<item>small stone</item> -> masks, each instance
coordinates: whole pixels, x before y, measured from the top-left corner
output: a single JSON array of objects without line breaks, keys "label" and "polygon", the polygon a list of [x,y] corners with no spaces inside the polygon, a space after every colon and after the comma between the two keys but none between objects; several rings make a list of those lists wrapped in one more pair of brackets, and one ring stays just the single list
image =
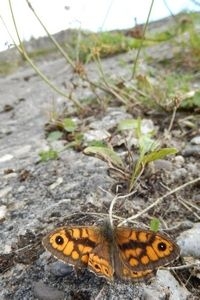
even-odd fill
[{"label": "small stone", "polygon": [[200,145],[200,136],[197,136],[193,138],[190,142],[191,144]]},{"label": "small stone", "polygon": [[8,161],[12,159],[13,159],[13,155],[9,154],[7,154],[1,157],[0,158],[0,163]]},{"label": "small stone", "polygon": [[192,200],[195,202],[200,202],[200,192],[199,194],[193,195]]},{"label": "small stone", "polygon": [[159,159],[159,160],[154,161],[154,164],[155,170],[160,170],[171,171],[173,166],[171,162],[163,159]]},{"label": "small stone", "polygon": [[166,293],[168,297],[165,298],[172,300],[184,300],[189,299],[190,294],[188,290],[183,286],[182,287],[179,283],[170,272],[171,271],[165,270],[158,270],[157,273],[156,281],[157,285],[161,287],[161,290],[166,290]]},{"label": "small stone", "polygon": [[198,178],[199,174],[199,169],[198,165],[191,162],[192,163],[188,163],[187,165],[187,169],[191,175],[195,176],[193,177],[197,176]]},{"label": "small stone", "polygon": [[12,252],[12,246],[7,244],[5,244],[4,249],[3,253],[4,252],[6,254],[8,254]]},{"label": "small stone", "polygon": [[18,192],[21,193],[27,188],[23,185],[22,185],[18,188]]},{"label": "small stone", "polygon": [[174,157],[174,161],[176,165],[176,167],[180,167],[183,166],[184,162],[185,164],[185,160],[183,156],[182,155],[178,155]]},{"label": "small stone", "polygon": [[178,168],[174,170],[171,172],[171,178],[174,178],[176,181],[180,179],[184,178],[188,175],[188,171],[184,168]]},{"label": "small stone", "polygon": [[183,148],[182,155],[186,157],[192,156],[196,157],[200,157],[200,145],[188,145],[184,150]]},{"label": "small stone", "polygon": [[65,296],[63,291],[60,291],[54,287],[51,287],[47,285],[40,281],[41,282],[34,282],[32,285],[32,289],[34,297],[39,300],[62,300],[66,297]]},{"label": "small stone", "polygon": [[156,290],[156,289],[154,286],[153,288],[150,286],[145,286],[143,290],[143,299],[146,300],[164,300],[166,299],[168,295],[166,295],[165,291]]},{"label": "small stone", "polygon": [[5,187],[5,188],[0,190],[0,198],[4,198],[5,197],[12,191],[12,187],[8,186],[10,187]]},{"label": "small stone", "polygon": [[1,205],[0,208],[0,221],[4,219],[5,219],[7,211],[7,207],[5,205]]},{"label": "small stone", "polygon": [[84,139],[87,143],[88,142],[95,140],[102,140],[106,139],[110,137],[110,133],[107,131],[103,129],[101,130],[90,130],[84,134]]},{"label": "small stone", "polygon": [[51,184],[49,188],[52,190],[56,188],[58,186],[63,183],[63,179],[64,178],[60,177],[55,181],[57,182],[55,182],[52,184]]},{"label": "small stone", "polygon": [[195,258],[200,258],[200,246],[199,248],[200,242],[200,223],[196,223],[192,228],[181,233],[179,237],[177,239],[177,244],[180,246],[181,250],[181,255],[186,256],[192,256]]},{"label": "small stone", "polygon": [[60,277],[68,276],[72,274],[74,271],[73,267],[60,261],[58,261],[51,263],[48,267],[50,272],[54,275]]}]

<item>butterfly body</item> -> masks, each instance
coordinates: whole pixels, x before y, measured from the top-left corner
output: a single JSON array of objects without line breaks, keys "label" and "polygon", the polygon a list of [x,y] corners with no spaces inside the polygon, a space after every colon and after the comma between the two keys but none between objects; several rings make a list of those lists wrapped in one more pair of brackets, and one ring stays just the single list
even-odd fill
[{"label": "butterfly body", "polygon": [[176,259],[179,255],[179,248],[174,242],[165,235],[148,230],[128,227],[116,227],[112,228],[107,222],[102,226],[79,226],[58,228],[47,235],[43,240],[43,246],[57,258],[78,268],[86,267],[97,275],[105,278],[109,280],[113,280],[113,276],[126,280],[141,280],[151,277],[156,269],[161,266],[165,265]]}]

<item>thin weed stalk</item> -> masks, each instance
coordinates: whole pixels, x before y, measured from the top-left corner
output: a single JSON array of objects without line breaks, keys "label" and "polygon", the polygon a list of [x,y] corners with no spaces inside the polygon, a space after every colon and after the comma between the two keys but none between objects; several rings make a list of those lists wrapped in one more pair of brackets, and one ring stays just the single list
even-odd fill
[{"label": "thin weed stalk", "polygon": [[150,9],[149,9],[147,18],[145,24],[142,36],[142,38],[140,46],[138,49],[135,61],[133,65],[133,68],[131,80],[135,77],[137,65],[137,63],[139,59],[140,53],[142,49],[146,31],[149,21],[152,9],[154,4],[154,0],[151,1]]},{"label": "thin weed stalk", "polygon": [[[47,34],[48,36],[56,47],[60,52],[66,60],[68,64],[69,63],[75,70],[75,64],[70,58],[60,45],[53,36],[53,35],[50,34],[46,27],[37,14],[31,4],[30,1],[26,0],[27,3],[29,7],[40,24]],[[9,1],[10,3],[10,0]]]},{"label": "thin weed stalk", "polygon": [[146,208],[135,215],[130,217],[123,221],[120,225],[121,225],[127,222],[134,220],[138,218],[160,203],[162,200],[186,187],[199,181],[200,181],[200,177],[197,178],[188,182],[168,192],[164,195],[161,197],[160,197],[150,205]]}]

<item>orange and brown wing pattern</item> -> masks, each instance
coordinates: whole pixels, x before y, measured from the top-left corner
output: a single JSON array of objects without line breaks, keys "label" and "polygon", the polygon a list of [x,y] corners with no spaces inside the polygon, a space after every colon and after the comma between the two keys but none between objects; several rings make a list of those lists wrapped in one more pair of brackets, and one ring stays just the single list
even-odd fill
[{"label": "orange and brown wing pattern", "polygon": [[114,261],[115,273],[116,277],[117,277],[124,280],[135,281],[140,281],[149,279],[155,275],[154,272],[155,274],[154,270],[144,270],[136,271],[132,269],[129,265],[125,264],[125,263],[121,257],[119,252],[115,252],[114,255]]},{"label": "orange and brown wing pattern", "polygon": [[78,267],[86,266],[88,265],[89,255],[98,244],[100,240],[100,236],[98,227],[80,227],[65,227],[59,228],[53,231],[46,236],[43,240],[43,244],[46,249],[51,252],[53,256],[66,263],[71,264]]},{"label": "orange and brown wing pattern", "polygon": [[76,267],[86,267],[97,275],[102,276],[109,280],[113,280],[113,274],[122,279],[136,281],[146,279],[152,277],[158,267],[165,265],[176,259],[179,255],[180,251],[178,246],[169,238],[163,234],[141,229],[135,229],[127,227],[118,227],[113,229],[108,226],[99,227],[93,226],[77,226],[73,227],[64,227],[56,229],[47,235],[43,240],[43,246],[57,258]]},{"label": "orange and brown wing pattern", "polygon": [[135,281],[143,281],[152,278],[155,274],[155,272],[151,270],[137,271],[130,270],[129,268],[124,265],[123,265],[119,272],[117,272],[117,267],[116,270],[116,276],[124,280]]},{"label": "orange and brown wing pattern", "polygon": [[97,275],[101,277],[104,277],[110,281],[114,280],[113,279],[113,273],[114,273],[112,257],[111,252],[111,247],[112,247],[109,241],[102,235],[101,236],[101,242],[89,253],[88,268],[89,270],[93,272]]},{"label": "orange and brown wing pattern", "polygon": [[[133,272],[137,272],[140,276],[145,270],[147,273],[146,275],[150,274],[150,271],[154,270],[159,267],[167,264],[176,259],[179,255],[180,251],[177,245],[169,238],[162,234],[151,231],[140,229],[133,229],[126,227],[119,227],[115,229],[115,236],[116,246],[118,249],[119,258],[123,263],[125,271],[127,268]],[[115,257],[115,262],[117,259]]]}]

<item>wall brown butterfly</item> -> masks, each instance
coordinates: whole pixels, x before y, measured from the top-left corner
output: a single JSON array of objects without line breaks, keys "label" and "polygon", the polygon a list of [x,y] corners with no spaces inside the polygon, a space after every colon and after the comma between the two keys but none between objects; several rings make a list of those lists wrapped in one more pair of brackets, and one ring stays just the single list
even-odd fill
[{"label": "wall brown butterfly", "polygon": [[106,223],[102,226],[72,226],[59,228],[49,233],[43,240],[44,247],[60,260],[77,268],[86,267],[97,275],[112,281],[114,275],[119,278],[125,280],[134,280],[138,281],[144,279],[150,278],[158,267],[168,264],[178,258],[180,251],[178,246],[170,238],[163,234],[147,230],[128,227],[112,227]]}]

